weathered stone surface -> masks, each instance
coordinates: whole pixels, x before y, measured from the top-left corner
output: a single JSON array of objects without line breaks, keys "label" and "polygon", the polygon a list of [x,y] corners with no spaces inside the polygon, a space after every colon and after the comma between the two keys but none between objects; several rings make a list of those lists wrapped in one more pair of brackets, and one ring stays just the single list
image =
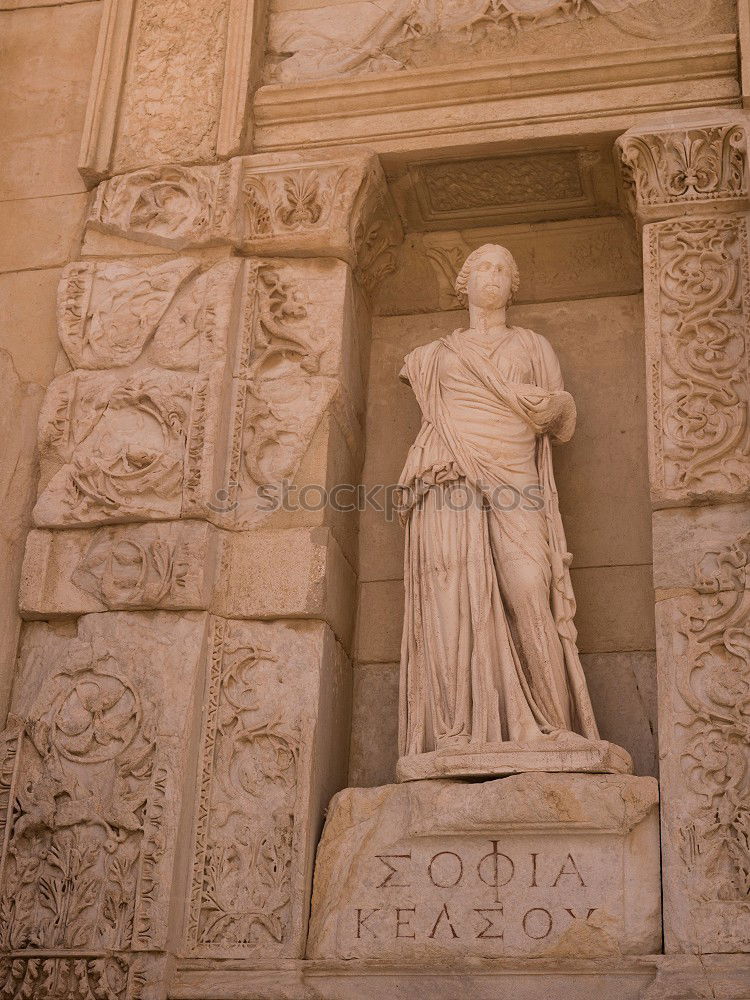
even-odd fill
[{"label": "weathered stone surface", "polygon": [[25,383],[19,378],[12,360],[5,350],[0,350],[0,390],[5,403],[0,414],[0,439],[4,442],[0,464],[0,501],[3,513],[0,528],[0,718],[4,718],[7,709],[20,622],[18,617],[16,596],[19,582],[24,541],[29,522],[37,467],[34,445],[34,427],[42,399],[42,390],[40,385]]},{"label": "weathered stone surface", "polygon": [[661,946],[657,788],[654,780],[631,777],[527,774],[488,783],[433,781],[369,789],[346,789],[332,803],[317,857],[308,958],[373,959],[453,963],[467,957],[596,957],[654,952]]},{"label": "weathered stone surface", "polygon": [[326,621],[345,648],[350,649],[356,608],[356,575],[329,528],[313,528],[255,529],[250,532],[226,532],[221,540],[224,547],[212,608],[215,612],[233,619],[308,618]]},{"label": "weathered stone surface", "polygon": [[345,784],[350,716],[350,667],[330,628],[319,622],[271,623],[226,621],[216,618],[214,624],[201,745],[185,947],[189,955],[214,958],[238,956],[260,960],[302,957],[304,952],[315,846],[330,795]]},{"label": "weathered stone surface", "polygon": [[692,590],[657,604],[657,637],[661,774],[664,790],[662,810],[663,852],[669,877],[664,886],[665,936],[669,951],[740,952],[746,950],[750,933],[750,917],[747,901],[750,878],[750,853],[746,831],[750,822],[750,742],[747,738],[748,693],[750,670],[747,633],[750,610],[750,537],[746,534],[706,555],[712,573],[701,573]]},{"label": "weathered stone surface", "polygon": [[43,618],[108,610],[163,609],[180,610],[207,609],[211,601],[218,545],[216,530],[205,522],[186,521],[126,525],[64,531],[34,530],[27,537],[19,600],[22,615],[27,618]]},{"label": "weathered stone surface", "polygon": [[[8,728],[3,736],[2,785],[3,850],[0,889],[3,952],[21,953],[27,961],[61,949],[76,957],[102,953],[166,949],[169,936],[179,819],[190,772],[191,750],[199,718],[207,615],[195,613],[185,615],[110,613],[82,617],[75,626],[27,625],[24,630]],[[98,958],[92,972],[96,979],[102,974]]]},{"label": "weathered stone surface", "polygon": [[222,261],[203,271],[198,260],[183,258],[160,263],[77,262],[64,269],[58,292],[58,332],[69,359],[77,367],[55,379],[48,389],[40,419],[42,486],[33,516],[39,528],[122,521],[207,516],[224,479],[229,429],[228,396],[236,321],[234,291],[242,266],[239,261]]}]

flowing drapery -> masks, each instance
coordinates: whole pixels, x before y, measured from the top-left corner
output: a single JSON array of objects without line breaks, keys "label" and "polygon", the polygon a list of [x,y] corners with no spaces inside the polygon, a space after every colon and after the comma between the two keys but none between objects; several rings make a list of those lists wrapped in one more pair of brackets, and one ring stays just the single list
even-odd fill
[{"label": "flowing drapery", "polygon": [[564,404],[554,430],[562,440],[570,436],[576,416],[572,400],[564,391],[558,363],[549,344],[531,331],[515,330],[514,343],[529,361],[529,372],[516,372],[516,382],[462,330],[413,352],[406,358],[402,375],[411,385],[422,410],[423,424],[409,455],[400,481],[402,513],[406,524],[405,573],[405,618],[401,657],[400,750],[402,757],[450,747],[506,741],[529,742],[571,731],[590,739],[599,738],[576,645],[575,608],[566,543],[558,503],[545,418],[553,395]]}]

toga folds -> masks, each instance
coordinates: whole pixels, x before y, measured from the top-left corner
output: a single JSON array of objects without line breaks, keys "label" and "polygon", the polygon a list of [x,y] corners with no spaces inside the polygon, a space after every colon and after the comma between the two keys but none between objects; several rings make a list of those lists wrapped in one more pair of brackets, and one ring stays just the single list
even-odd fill
[{"label": "toga folds", "polygon": [[406,357],[401,377],[411,385],[422,412],[422,427],[409,452],[399,485],[399,506],[406,529],[405,564],[405,617],[401,651],[400,756],[504,742],[530,743],[571,731],[591,740],[599,737],[576,645],[575,602],[568,568],[571,557],[567,551],[552,468],[550,438],[569,440],[575,424],[574,400],[564,391],[559,363],[548,341],[531,331],[516,328],[494,346],[482,342],[469,331],[459,331],[413,351]]}]

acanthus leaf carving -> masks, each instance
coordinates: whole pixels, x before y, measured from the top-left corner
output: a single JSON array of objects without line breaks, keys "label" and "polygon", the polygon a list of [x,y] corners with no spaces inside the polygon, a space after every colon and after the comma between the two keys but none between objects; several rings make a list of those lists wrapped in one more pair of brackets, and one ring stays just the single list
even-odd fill
[{"label": "acanthus leaf carving", "polygon": [[748,197],[747,169],[747,137],[744,125],[733,122],[719,125],[691,125],[686,123],[685,127],[658,131],[632,130],[618,139],[617,144],[626,191],[632,212],[644,221],[661,218],[678,210],[704,203],[743,201]]}]

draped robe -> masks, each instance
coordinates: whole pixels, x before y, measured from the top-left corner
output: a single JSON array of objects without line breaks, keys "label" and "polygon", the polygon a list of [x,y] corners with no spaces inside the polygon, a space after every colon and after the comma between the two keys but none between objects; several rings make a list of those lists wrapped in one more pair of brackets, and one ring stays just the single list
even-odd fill
[{"label": "draped robe", "polygon": [[[575,602],[568,568],[570,560],[559,510],[545,416],[552,402],[559,403],[553,430],[557,439],[568,440],[575,424],[575,405],[563,388],[559,364],[549,343],[534,332],[516,328],[498,351],[483,345],[463,330],[411,352],[400,375],[412,386],[423,416],[421,429],[410,451],[399,483],[401,515],[406,527],[405,564],[405,617],[401,651],[400,756],[501,743],[527,744],[572,733],[591,740],[599,737],[576,645]],[[458,489],[467,503],[447,504],[449,493]]]}]

